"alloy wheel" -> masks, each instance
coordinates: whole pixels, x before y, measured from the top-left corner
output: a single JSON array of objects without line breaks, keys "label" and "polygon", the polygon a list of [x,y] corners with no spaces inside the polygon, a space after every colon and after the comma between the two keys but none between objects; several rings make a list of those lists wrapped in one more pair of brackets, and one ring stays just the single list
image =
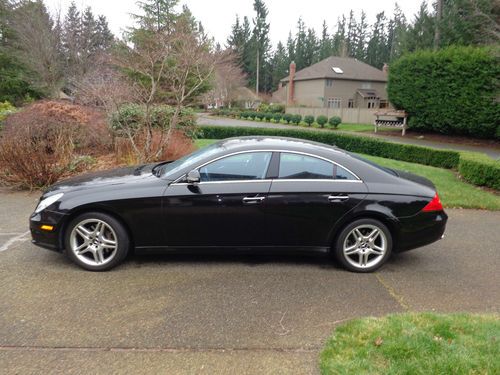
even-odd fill
[{"label": "alloy wheel", "polygon": [[69,238],[69,242],[71,250],[80,261],[91,266],[101,266],[110,262],[116,255],[118,247],[118,243],[117,236],[113,228],[103,220],[95,219],[86,219],[76,224],[73,229]]},{"label": "alloy wheel", "polygon": [[346,261],[351,265],[359,269],[369,268],[375,266],[382,261],[387,251],[387,238],[381,228],[371,224],[363,224],[352,229],[346,237],[343,244],[343,254]]}]

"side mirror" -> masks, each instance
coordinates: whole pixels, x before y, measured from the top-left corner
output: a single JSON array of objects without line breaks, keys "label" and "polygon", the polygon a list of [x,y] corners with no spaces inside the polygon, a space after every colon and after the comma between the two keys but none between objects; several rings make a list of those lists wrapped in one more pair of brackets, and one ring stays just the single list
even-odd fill
[{"label": "side mirror", "polygon": [[188,172],[186,179],[188,184],[195,184],[200,182],[200,178],[201,178],[200,174],[198,170],[190,170],[192,171]]}]

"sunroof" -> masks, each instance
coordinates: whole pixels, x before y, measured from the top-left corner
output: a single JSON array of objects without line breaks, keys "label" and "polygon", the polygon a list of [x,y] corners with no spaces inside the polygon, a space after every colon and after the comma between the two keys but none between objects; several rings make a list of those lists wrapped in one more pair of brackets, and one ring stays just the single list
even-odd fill
[{"label": "sunroof", "polygon": [[332,69],[335,73],[339,74],[343,74],[343,70],[341,68],[337,67],[332,67]]}]

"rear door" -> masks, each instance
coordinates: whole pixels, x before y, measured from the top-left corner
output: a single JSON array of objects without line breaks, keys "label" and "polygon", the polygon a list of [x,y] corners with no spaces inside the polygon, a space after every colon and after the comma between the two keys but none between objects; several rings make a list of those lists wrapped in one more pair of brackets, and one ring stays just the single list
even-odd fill
[{"label": "rear door", "polygon": [[289,152],[281,152],[277,177],[273,181],[266,202],[266,215],[269,226],[271,245],[293,247],[330,247],[329,240],[330,232],[338,220],[363,200],[367,191],[365,184],[352,173],[345,168],[326,159],[311,155]]}]

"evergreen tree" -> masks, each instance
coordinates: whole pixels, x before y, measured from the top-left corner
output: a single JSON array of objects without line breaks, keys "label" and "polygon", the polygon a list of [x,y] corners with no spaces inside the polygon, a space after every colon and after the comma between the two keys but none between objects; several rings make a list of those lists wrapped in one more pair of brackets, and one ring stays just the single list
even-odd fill
[{"label": "evergreen tree", "polygon": [[81,38],[82,26],[80,13],[77,8],[75,2],[71,2],[64,20],[62,36],[62,46],[65,59],[65,65],[68,75],[73,76],[77,74],[77,68],[81,62]]},{"label": "evergreen tree", "polygon": [[427,9],[427,5],[426,1],[423,1],[415,18],[404,37],[404,51],[409,51],[409,52],[422,49],[428,49],[433,47],[434,41],[434,21]]},{"label": "evergreen tree", "polygon": [[338,19],[336,32],[333,37],[333,54],[337,56],[346,56],[346,20],[345,16]]},{"label": "evergreen tree", "polygon": [[368,42],[367,51],[367,57],[366,62],[371,65],[378,68],[382,68],[383,64],[387,62],[389,57],[389,52],[387,46],[386,23],[386,18],[384,12],[381,12],[376,15],[376,20],[372,28],[372,32],[370,38]]},{"label": "evergreen tree", "polygon": [[407,25],[406,18],[398,4],[396,2],[393,17],[389,20],[387,34],[387,48],[389,52],[389,60],[386,62],[392,61],[400,57],[403,52],[403,48],[404,36],[407,31]]},{"label": "evergreen tree", "polygon": [[102,15],[100,15],[97,20],[96,29],[96,34],[97,32],[96,39],[97,39],[96,43],[99,49],[103,51],[107,50],[112,46],[114,39],[112,32],[110,31],[106,17]]},{"label": "evergreen tree", "polygon": [[138,2],[138,4],[142,12],[142,15],[134,15],[134,17],[138,22],[141,28],[145,30],[163,31],[170,32],[176,20],[178,15],[175,10],[175,8],[178,4],[180,0],[143,0]]},{"label": "evergreen tree", "polygon": [[315,29],[309,28],[306,36],[304,50],[304,63],[305,67],[309,66],[319,61],[319,53],[318,55],[319,45],[318,40],[316,36]]},{"label": "evergreen tree", "polygon": [[296,44],[291,32],[290,30],[287,41],[287,45],[286,47],[289,60],[290,64],[293,60],[294,62],[296,58],[295,48]]},{"label": "evergreen tree", "polygon": [[328,33],[328,27],[326,21],[323,21],[321,38],[319,42],[319,60],[322,60],[332,55],[332,39],[331,41],[330,36]]},{"label": "evergreen tree", "polygon": [[288,71],[290,62],[287,51],[284,45],[280,42],[279,42],[273,56],[272,61],[272,72],[273,70],[272,79],[272,87],[275,91],[279,85],[280,80],[284,78],[288,75]]},{"label": "evergreen tree", "polygon": [[307,40],[306,42],[307,36],[305,26],[302,18],[299,18],[297,25],[297,31],[295,39],[294,57],[296,65],[296,70],[300,70],[307,67],[307,57],[306,46]]},{"label": "evergreen tree", "polygon": [[347,57],[350,57],[354,55],[355,45],[356,47],[357,41],[357,25],[355,17],[353,10],[351,10],[349,16],[349,20],[347,26],[347,36],[346,41]]},{"label": "evergreen tree", "polygon": [[252,32],[251,51],[251,60],[249,81],[252,86],[256,85],[256,91],[260,91],[264,89],[264,80],[260,80],[260,75],[262,72],[266,61],[267,61],[270,48],[269,31],[270,24],[267,22],[268,10],[263,0],[254,0],[254,10],[256,14],[253,20],[254,27]]},{"label": "evergreen tree", "polygon": [[362,10],[361,16],[356,28],[356,39],[353,51],[353,56],[359,60],[363,62],[366,58],[366,48],[368,33],[368,25],[366,19],[366,13]]}]

